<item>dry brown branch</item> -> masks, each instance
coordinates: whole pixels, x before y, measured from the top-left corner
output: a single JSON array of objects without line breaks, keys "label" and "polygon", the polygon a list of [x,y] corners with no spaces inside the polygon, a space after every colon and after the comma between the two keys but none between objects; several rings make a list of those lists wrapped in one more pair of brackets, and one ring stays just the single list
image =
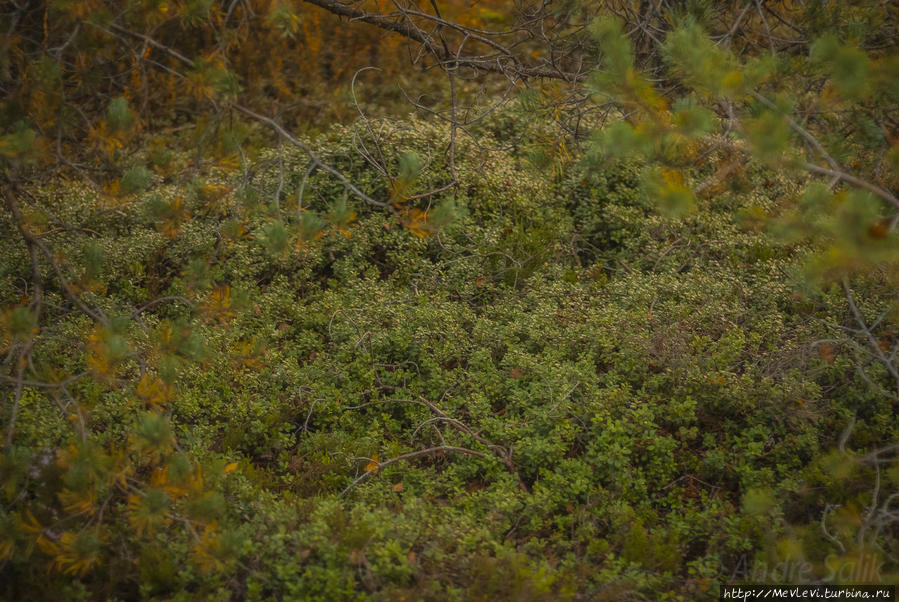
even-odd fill
[{"label": "dry brown branch", "polygon": [[[387,14],[368,12],[356,7],[354,2],[347,3],[334,0],[302,0],[339,16],[345,17],[352,21],[360,21],[400,35],[420,44],[424,52],[431,55],[439,65],[449,68],[463,66],[484,72],[496,73],[517,79],[540,78],[556,79],[572,82],[584,81],[587,74],[566,72],[555,66],[523,64],[510,46],[499,44],[487,36],[500,34],[462,26],[436,16],[395,4],[396,12]],[[450,28],[465,35],[455,53],[417,25],[413,17],[435,23],[445,28]],[[474,55],[460,53],[467,39],[473,39],[491,48],[495,54]]]}]

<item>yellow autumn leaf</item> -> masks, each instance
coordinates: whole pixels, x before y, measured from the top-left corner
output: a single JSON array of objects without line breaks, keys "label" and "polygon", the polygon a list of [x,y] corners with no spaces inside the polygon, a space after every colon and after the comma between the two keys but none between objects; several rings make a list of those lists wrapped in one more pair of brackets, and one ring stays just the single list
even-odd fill
[{"label": "yellow autumn leaf", "polygon": [[722,86],[729,91],[734,93],[738,91],[743,84],[744,80],[744,76],[742,72],[737,70],[732,70],[726,74],[722,81]]},{"label": "yellow autumn leaf", "polygon": [[83,514],[90,516],[94,514],[99,508],[98,500],[96,491],[92,486],[83,491],[74,491],[67,488],[56,494],[66,512],[75,515]]},{"label": "yellow autumn leaf", "polygon": [[235,470],[236,470],[238,466],[238,462],[234,462],[227,464],[224,468],[224,474],[229,474]]},{"label": "yellow autumn leaf", "polygon": [[138,383],[135,391],[137,396],[147,404],[150,408],[155,409],[165,405],[172,397],[172,388],[157,377],[153,377],[145,373]]},{"label": "yellow autumn leaf", "polygon": [[0,541],[0,563],[5,561],[12,556],[14,550],[13,546],[12,541],[6,540],[8,541]]},{"label": "yellow autumn leaf", "polygon": [[210,293],[205,304],[200,307],[201,311],[208,315],[213,321],[222,322],[234,317],[236,313],[232,311],[230,286],[226,285],[214,288]]},{"label": "yellow autumn leaf", "polygon": [[48,556],[56,556],[60,551],[59,545],[42,534],[36,538],[36,544],[41,551]]},{"label": "yellow autumn leaf", "polygon": [[228,169],[237,169],[241,164],[241,160],[239,154],[235,153],[231,153],[218,158],[216,162],[219,166]]},{"label": "yellow autumn leaf", "polygon": [[43,527],[34,515],[30,509],[26,509],[25,512],[24,518],[21,523],[21,528],[30,533],[40,533],[43,531]]},{"label": "yellow autumn leaf", "polygon": [[428,212],[418,209],[410,209],[403,212],[400,219],[403,226],[418,238],[427,238],[431,233],[429,225],[427,221],[429,216]]},{"label": "yellow autumn leaf", "polygon": [[371,458],[369,463],[366,465],[365,470],[367,472],[372,472],[377,475],[379,471],[379,459],[378,454],[374,454]]},{"label": "yellow autumn leaf", "polygon": [[[209,210],[216,208],[217,204],[230,192],[230,188],[220,184],[204,184],[199,189],[199,194],[205,208]],[[232,167],[227,157],[218,160],[219,165],[226,167]]]},{"label": "yellow autumn leaf", "polygon": [[157,226],[161,233],[167,238],[174,238],[178,235],[181,225],[190,219],[189,212],[185,204],[183,197],[177,196],[172,202],[168,204],[164,213],[164,220]]},{"label": "yellow autumn leaf", "polygon": [[662,168],[662,174],[664,182],[669,186],[683,186],[683,174],[679,171],[674,169],[666,168]]},{"label": "yellow autumn leaf", "polygon": [[205,526],[200,534],[191,550],[191,555],[193,559],[197,564],[202,572],[209,573],[224,569],[225,564],[222,559],[223,553],[223,548],[221,535],[217,521],[212,521]]},{"label": "yellow autumn leaf", "polygon": [[56,568],[66,574],[85,575],[99,563],[102,546],[102,540],[97,530],[88,530],[80,532],[64,532],[60,537],[58,543],[53,546],[55,552],[53,562]]},{"label": "yellow autumn leaf", "polygon": [[241,339],[235,342],[232,347],[231,360],[232,366],[236,369],[261,369],[263,365],[262,361],[258,359],[260,353],[257,347],[255,337],[248,339]]},{"label": "yellow autumn leaf", "polygon": [[95,376],[102,377],[107,377],[112,373],[114,368],[110,359],[105,352],[104,345],[105,340],[101,329],[95,328],[88,337],[87,346],[88,355],[87,362],[88,368]]},{"label": "yellow autumn leaf", "polygon": [[163,489],[171,498],[176,499],[183,497],[189,493],[189,483],[175,482],[169,478],[168,467],[162,468],[158,468],[152,473],[150,481],[151,486]]}]

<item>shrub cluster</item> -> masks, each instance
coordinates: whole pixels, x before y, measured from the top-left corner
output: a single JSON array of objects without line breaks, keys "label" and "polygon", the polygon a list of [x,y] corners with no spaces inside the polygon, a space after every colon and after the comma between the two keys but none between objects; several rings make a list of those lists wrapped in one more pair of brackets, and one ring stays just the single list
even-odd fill
[{"label": "shrub cluster", "polygon": [[[679,218],[656,215],[631,162],[596,168],[577,161],[553,179],[527,163],[528,147],[503,151],[486,135],[476,144],[461,139],[455,157],[463,187],[379,208],[358,202],[324,172],[310,171],[306,156],[283,149],[263,152],[244,175],[217,168],[167,179],[139,164],[115,207],[69,181],[31,189],[28,223],[52,242],[57,264],[81,298],[110,318],[103,326],[68,308],[67,292],[48,275],[38,333],[7,297],[4,347],[34,336],[34,365],[49,385],[27,382],[19,405],[15,442],[0,455],[0,591],[9,599],[411,600],[714,599],[721,584],[755,573],[774,581],[770,567],[806,563],[808,579],[885,580],[896,570],[896,525],[881,525],[875,549],[859,549],[855,537],[872,493],[873,469],[852,461],[851,451],[899,438],[894,407],[878,390],[888,378],[870,367],[862,380],[851,347],[839,343],[845,310],[841,291],[813,287],[795,275],[808,247],[765,236],[749,218],[759,205],[773,210],[799,192],[790,182],[732,186]],[[405,198],[438,187],[450,177],[441,157],[444,128],[412,120],[381,125],[376,134],[393,173],[409,172]],[[365,129],[337,129],[315,142],[321,155],[375,199],[390,196],[389,183],[355,151]],[[0,289],[19,292],[31,268],[22,242],[5,246],[0,257]],[[876,555],[878,575],[852,574],[863,553]],[[889,295],[870,281],[865,313]],[[887,465],[879,482],[899,486],[897,467]],[[3,238],[14,241],[11,221],[2,220]]]}]

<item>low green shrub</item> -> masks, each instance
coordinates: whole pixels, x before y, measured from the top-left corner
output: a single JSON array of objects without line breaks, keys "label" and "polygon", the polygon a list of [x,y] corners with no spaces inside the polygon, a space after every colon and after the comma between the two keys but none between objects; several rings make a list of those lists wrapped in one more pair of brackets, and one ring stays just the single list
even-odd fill
[{"label": "low green shrub", "polygon": [[[35,340],[35,370],[66,387],[27,385],[18,412],[15,443],[1,457],[0,590],[10,599],[556,600],[713,599],[722,583],[778,563],[808,561],[812,578],[824,579],[835,563],[853,561],[849,527],[871,495],[872,474],[837,451],[841,430],[855,417],[850,446],[861,450],[899,437],[892,403],[859,376],[849,348],[820,349],[819,341],[837,339],[844,311],[839,291],[802,292],[792,274],[804,255],[803,246],[767,238],[744,219],[759,204],[775,207],[788,184],[770,188],[772,199],[732,190],[679,218],[658,216],[639,187],[634,166],[621,163],[600,172],[580,162],[555,180],[535,170],[521,156],[460,140],[456,158],[462,186],[385,209],[366,206],[292,150],[263,152],[246,178],[211,169],[198,180],[161,183],[137,167],[118,206],[111,210],[84,188],[63,181],[31,192],[66,221],[84,226],[50,237],[61,266],[89,302],[117,319],[104,329],[65,308],[65,290],[48,277],[47,307]],[[447,182],[447,169],[438,165],[442,128],[412,120],[378,129],[393,171],[414,152],[421,160],[405,191],[411,196]],[[323,157],[374,198],[388,197],[391,185],[354,151],[353,130],[336,128],[317,144]],[[23,245],[10,243],[0,257],[0,281],[10,309],[29,267]],[[831,538],[815,530],[842,504]],[[867,288],[871,307],[890,294],[872,282]],[[877,540],[895,552],[895,524]],[[869,371],[866,378],[884,387],[887,375]],[[881,577],[896,569],[884,551]],[[384,465],[378,464],[426,449],[433,451]]]}]

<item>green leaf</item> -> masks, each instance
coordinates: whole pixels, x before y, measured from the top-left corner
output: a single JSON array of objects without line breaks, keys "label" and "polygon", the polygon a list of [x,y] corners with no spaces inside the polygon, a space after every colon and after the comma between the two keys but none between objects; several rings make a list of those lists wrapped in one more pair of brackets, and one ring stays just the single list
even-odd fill
[{"label": "green leaf", "polygon": [[195,290],[203,290],[208,288],[212,283],[212,277],[209,262],[201,258],[194,258],[189,261],[182,274],[184,278],[191,288]]},{"label": "green leaf", "polygon": [[518,99],[521,109],[526,113],[534,113],[540,109],[540,103],[538,94],[533,88],[526,88],[519,94]]},{"label": "green leaf", "polygon": [[673,107],[675,124],[681,132],[688,136],[695,137],[701,136],[712,132],[716,126],[718,122],[717,116],[711,111],[697,104],[690,97],[683,97],[674,103]]},{"label": "green leaf", "polygon": [[694,23],[689,23],[669,34],[663,47],[663,52],[675,76],[680,78],[687,85],[703,95],[718,96],[734,96],[743,93],[746,88],[747,81],[736,58],[729,52],[712,42],[700,26]]},{"label": "green leaf", "polygon": [[29,161],[33,160],[36,153],[38,136],[35,131],[29,128],[22,127],[13,132],[0,137],[0,157],[25,161]]},{"label": "green leaf", "polygon": [[270,254],[277,255],[281,255],[287,250],[289,242],[289,233],[283,222],[279,221],[273,221],[263,227],[259,238],[265,248]]},{"label": "green leaf", "polygon": [[642,176],[642,189],[647,196],[655,205],[661,214],[673,218],[681,217],[695,211],[696,207],[695,195],[684,183],[682,174],[676,170],[654,166],[644,169]]},{"label": "green leaf", "polygon": [[791,139],[791,131],[789,125],[781,114],[772,111],[764,111],[758,118],[746,120],[744,126],[743,133],[751,144],[756,157],[764,162],[773,163],[779,160],[787,149]]},{"label": "green leaf", "polygon": [[153,172],[144,166],[136,166],[125,172],[120,181],[120,189],[123,194],[138,194],[147,190],[153,184]]},{"label": "green leaf", "polygon": [[434,230],[438,230],[448,225],[457,219],[459,211],[458,207],[453,199],[445,199],[435,206],[433,210],[428,213],[428,225]]},{"label": "green leaf", "polygon": [[302,16],[298,15],[293,11],[288,3],[282,2],[277,2],[266,18],[266,22],[268,26],[280,32],[281,37],[293,39],[295,38],[303,21]]},{"label": "green leaf", "polygon": [[405,184],[410,184],[417,180],[424,166],[424,162],[420,156],[416,152],[408,151],[403,154],[399,159],[398,174],[398,179]]},{"label": "green leaf", "polygon": [[301,241],[308,242],[320,236],[325,226],[324,220],[318,215],[312,212],[303,212],[300,217],[297,227],[297,233]]},{"label": "green leaf", "polygon": [[92,240],[83,245],[82,256],[87,275],[92,278],[99,276],[103,273],[103,268],[105,259],[105,255],[103,249],[97,242]]},{"label": "green leaf", "polygon": [[132,128],[135,122],[135,117],[133,113],[130,109],[127,100],[123,97],[117,97],[111,101],[107,109],[107,124],[112,131],[127,132]]},{"label": "green leaf", "polygon": [[871,63],[869,58],[864,51],[855,46],[841,44],[835,36],[827,35],[817,40],[811,47],[810,54],[812,61],[827,72],[842,95],[851,100],[860,100],[870,93],[870,79]]},{"label": "green leaf", "polygon": [[177,484],[185,483],[191,476],[193,469],[191,461],[187,453],[179,452],[170,457],[168,461],[168,468],[167,475],[170,482]]},{"label": "green leaf", "polygon": [[772,490],[765,488],[752,488],[745,493],[742,500],[743,510],[750,514],[758,516],[768,514],[776,505],[776,500]]},{"label": "green leaf", "polygon": [[189,501],[187,505],[187,510],[191,517],[206,522],[218,519],[224,513],[226,506],[225,498],[221,493],[215,492],[206,492]]},{"label": "green leaf", "polygon": [[601,68],[621,78],[633,65],[633,55],[631,42],[625,33],[622,21],[617,17],[605,15],[596,19],[589,27],[589,31],[599,48],[601,57]]},{"label": "green leaf", "polygon": [[158,450],[166,448],[172,440],[172,435],[171,426],[168,419],[164,415],[153,413],[144,413],[140,418],[135,429],[135,434],[138,438],[137,449],[141,451],[146,450]]},{"label": "green leaf", "polygon": [[329,223],[334,226],[346,226],[355,219],[356,213],[348,201],[345,194],[332,202],[329,208],[327,219]]},{"label": "green leaf", "polygon": [[655,149],[656,141],[648,132],[639,130],[625,121],[618,121],[596,132],[593,139],[595,144],[594,150],[598,151],[601,156],[612,158],[621,158],[639,156],[647,157],[652,155]]},{"label": "green leaf", "polygon": [[37,326],[37,321],[36,317],[32,311],[25,307],[20,306],[12,310],[9,315],[8,322],[8,327],[10,332],[14,337],[22,339],[28,338],[36,332]]}]

